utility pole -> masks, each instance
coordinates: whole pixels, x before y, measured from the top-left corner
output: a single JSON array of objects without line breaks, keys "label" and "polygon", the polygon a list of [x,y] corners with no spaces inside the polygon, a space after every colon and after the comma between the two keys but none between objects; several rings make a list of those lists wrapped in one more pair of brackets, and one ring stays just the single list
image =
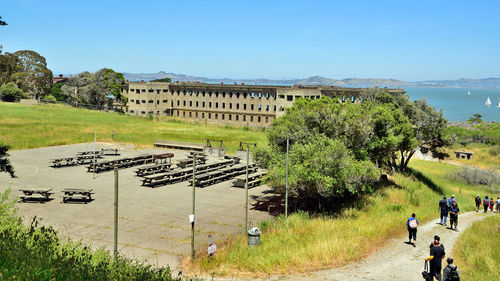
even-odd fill
[{"label": "utility pole", "polygon": [[289,136],[287,139],[286,162],[286,171],[285,194],[285,217],[289,216],[288,215],[288,182],[289,164]]},{"label": "utility pole", "polygon": [[248,171],[249,165],[249,146],[247,143],[247,151],[246,168],[246,172],[245,191],[245,234],[248,233],[248,181],[249,169]]},{"label": "utility pole", "polygon": [[195,192],[196,188],[195,183],[196,163],[196,154],[194,154],[193,157],[193,165],[192,184],[192,214],[193,218],[191,224],[191,262],[194,263],[194,245],[195,225]]},{"label": "utility pole", "polygon": [[97,135],[95,130],[94,148],[94,152],[93,163],[93,179],[95,179],[96,162],[96,135]]},{"label": "utility pole", "polygon": [[118,171],[117,166],[115,161],[114,168],[114,176],[115,180],[114,191],[114,257],[116,258],[118,254],[118,203]]}]

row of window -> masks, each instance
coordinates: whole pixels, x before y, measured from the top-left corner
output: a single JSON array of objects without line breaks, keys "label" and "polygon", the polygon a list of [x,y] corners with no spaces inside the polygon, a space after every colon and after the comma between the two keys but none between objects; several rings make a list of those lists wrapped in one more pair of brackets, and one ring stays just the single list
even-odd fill
[{"label": "row of window", "polygon": [[[257,97],[260,99],[265,98],[267,99],[272,98],[276,99],[276,93],[272,94],[273,93],[259,92],[234,92],[236,93],[230,92],[227,93],[223,91],[219,93],[218,91],[213,92],[211,91],[202,91],[182,90],[184,91],[179,90],[175,91],[171,91],[171,95],[178,94],[176,95],[181,95],[181,92],[184,96],[188,95],[192,96],[193,95],[198,96],[201,94],[204,98],[207,94],[210,97],[214,96],[219,98],[219,95],[224,98],[227,95],[230,99],[234,96],[238,99],[241,95],[244,99],[248,97],[253,98]],[[161,92],[166,93],[170,91],[167,89],[148,89],[147,92],[160,94]],[[146,92],[146,89],[129,89],[129,93],[135,93],[139,94],[142,92]],[[280,94],[280,98],[284,98],[284,96]]]},{"label": "row of window", "polygon": [[[202,102],[196,101],[195,102],[191,101],[187,102],[186,100],[182,101],[182,106],[186,107],[188,103],[190,107],[200,107],[205,108],[207,102],[203,101]],[[259,104],[256,106],[253,104],[248,105],[252,111],[256,108],[259,112],[263,110],[268,111],[270,110],[270,105],[263,105]],[[219,104],[219,102],[208,102],[208,108],[212,108],[214,104],[214,108],[218,109],[220,104],[222,109],[226,109],[226,103],[223,102]],[[240,110],[240,104],[236,102],[234,107],[236,110]],[[233,109],[233,103],[228,103],[228,109]],[[247,111],[247,104],[243,104],[242,109]],[[181,102],[177,99],[176,104],[178,107],[181,106]],[[273,104],[273,109],[274,113],[277,110],[277,106]],[[141,100],[135,100],[135,104],[140,104]],[[154,100],[148,100],[148,103],[154,103]],[[156,100],[156,104],[158,105],[160,104],[160,100]],[[168,103],[168,100],[162,100],[162,103]],[[174,101],[171,101],[171,107],[174,107]],[[143,103],[146,103],[146,100],[142,100],[142,104]],[[133,98],[129,102],[134,103]],[[281,107],[280,110],[282,111],[285,109]]]},{"label": "row of window", "polygon": [[[200,112],[188,112],[182,111],[182,114],[178,111],[176,111],[176,116],[180,117],[182,115],[182,117],[197,118],[201,117],[203,120],[207,115],[207,119],[211,119],[218,120],[220,117],[220,120],[225,120],[232,121],[234,117],[234,121],[240,121],[240,115],[236,114],[227,114],[209,113],[205,114],[204,112],[198,113]],[[262,117],[263,116],[256,116],[250,115],[248,119],[250,122],[254,122],[254,119],[257,123],[261,123],[263,120],[265,123],[269,123],[269,116]],[[140,111],[141,116],[147,114],[151,115],[155,114],[154,110],[146,112],[147,111]],[[247,119],[247,115],[241,115],[241,121],[246,123]],[[128,111],[132,114],[136,112],[133,110]],[[160,111],[156,111],[156,116],[157,115],[160,115]],[[162,112],[167,116],[167,112],[166,110]]]}]

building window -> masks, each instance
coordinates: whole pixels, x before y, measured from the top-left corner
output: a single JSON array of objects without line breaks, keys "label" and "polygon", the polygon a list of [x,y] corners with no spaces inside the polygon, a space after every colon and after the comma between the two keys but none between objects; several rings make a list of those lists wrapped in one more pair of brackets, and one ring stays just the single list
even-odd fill
[{"label": "building window", "polygon": [[263,98],[262,97],[262,93],[260,91],[258,94],[259,99]]},{"label": "building window", "polygon": [[185,111],[183,111],[183,117],[185,117]]},{"label": "building window", "polygon": [[202,113],[202,118],[205,118],[205,113]]},{"label": "building window", "polygon": [[250,110],[252,110],[253,112],[254,108],[254,104],[251,104],[250,106]]},{"label": "building window", "polygon": [[177,104],[177,106],[180,106],[180,101],[178,99]]},{"label": "building window", "polygon": [[156,104],[159,105],[159,102],[161,101],[157,100],[156,99]]},{"label": "building window", "polygon": [[254,98],[255,97],[255,93],[253,91],[250,96],[252,97],[250,98]]},{"label": "building window", "polygon": [[253,122],[253,118],[254,120],[253,116],[254,118],[253,114],[251,117],[250,115],[250,122]]},{"label": "building window", "polygon": [[212,102],[209,102],[209,108],[213,107],[212,106]]},{"label": "building window", "polygon": [[247,105],[245,103],[243,106],[244,111],[245,110],[247,109]]},{"label": "building window", "polygon": [[153,93],[155,91],[153,89],[149,89],[148,91],[149,93]]},{"label": "building window", "polygon": [[225,103],[222,103],[222,107],[224,110],[225,106]]},{"label": "building window", "polygon": [[147,113],[145,111],[141,111],[141,114],[144,115]]},{"label": "building window", "polygon": [[280,100],[281,99],[284,99],[286,97],[283,95],[279,95]]},{"label": "building window", "polygon": [[130,110],[130,113],[134,113],[134,110]]},{"label": "building window", "polygon": [[169,92],[168,91],[168,89],[163,89],[162,91],[165,93]]},{"label": "building window", "polygon": [[153,100],[148,100],[149,103],[153,103]]},{"label": "building window", "polygon": [[231,120],[231,114],[228,115],[228,120]]},{"label": "building window", "polygon": [[189,117],[192,117],[192,112],[189,112]]},{"label": "building window", "polygon": [[225,114],[221,114],[221,119],[224,120],[225,118]]},{"label": "building window", "polygon": [[140,89],[136,89],[136,93],[139,94],[140,93]]},{"label": "building window", "polygon": [[237,102],[236,107],[236,109],[239,109],[239,104]]},{"label": "building window", "polygon": [[136,100],[136,104],[140,104],[140,101],[138,100]]},{"label": "building window", "polygon": [[218,102],[215,103],[215,108],[218,108]]},{"label": "building window", "polygon": [[287,101],[293,101],[293,96],[291,95],[287,95]]},{"label": "building window", "polygon": [[179,116],[179,112],[178,110],[176,115]]},{"label": "building window", "polygon": [[205,102],[202,102],[202,106],[204,109],[205,105]]},{"label": "building window", "polygon": [[196,100],[195,106],[198,107],[199,106],[199,102],[197,101]]},{"label": "building window", "polygon": [[268,119],[269,119],[266,115],[265,120],[265,122],[268,123]]},{"label": "building window", "polygon": [[239,119],[239,115],[235,115],[235,120],[238,121]]},{"label": "building window", "polygon": [[246,115],[244,115],[243,114],[242,121],[246,121]]},{"label": "building window", "polygon": [[215,119],[218,119],[218,115],[219,114],[215,113]]},{"label": "building window", "polygon": [[267,99],[269,99],[269,93],[265,93],[266,100]]},{"label": "building window", "polygon": [[163,103],[167,103],[168,101],[167,100],[163,100]]},{"label": "building window", "polygon": [[192,107],[192,101],[190,101],[189,104],[190,107]]},{"label": "building window", "polygon": [[184,99],[183,104],[184,108],[186,105],[186,101]]},{"label": "building window", "polygon": [[232,109],[232,103],[229,103],[229,109]]},{"label": "building window", "polygon": [[211,119],[211,113],[208,113],[208,119]]},{"label": "building window", "polygon": [[273,111],[276,111],[277,106],[275,104],[273,107]]},{"label": "building window", "polygon": [[146,101],[144,100],[142,100],[142,103],[146,103]]},{"label": "building window", "polygon": [[130,100],[133,104],[134,100],[133,99]]},{"label": "building window", "polygon": [[134,89],[130,89],[129,92],[134,92],[135,90]]},{"label": "building window", "polygon": [[146,90],[145,89],[141,89],[141,92],[146,92]]},{"label": "building window", "polygon": [[157,94],[160,94],[161,90],[159,89],[156,90]]},{"label": "building window", "polygon": [[257,122],[260,123],[261,121],[261,117],[259,115],[257,118]]},{"label": "building window", "polygon": [[261,104],[258,105],[258,110],[261,111]]},{"label": "building window", "polygon": [[269,111],[269,105],[266,105],[266,111]]},{"label": "building window", "polygon": [[196,118],[198,118],[198,112],[196,112],[195,115]]}]

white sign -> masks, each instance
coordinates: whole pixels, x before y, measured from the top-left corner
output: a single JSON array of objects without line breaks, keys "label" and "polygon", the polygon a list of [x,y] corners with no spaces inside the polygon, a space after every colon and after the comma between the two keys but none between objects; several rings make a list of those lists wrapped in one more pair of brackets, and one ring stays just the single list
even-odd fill
[{"label": "white sign", "polygon": [[217,248],[216,250],[216,244],[213,244],[209,246],[208,249],[208,254],[210,255],[216,252]]},{"label": "white sign", "polygon": [[190,223],[194,223],[195,219],[195,215],[194,214],[190,214],[192,215],[189,215],[189,221]]}]

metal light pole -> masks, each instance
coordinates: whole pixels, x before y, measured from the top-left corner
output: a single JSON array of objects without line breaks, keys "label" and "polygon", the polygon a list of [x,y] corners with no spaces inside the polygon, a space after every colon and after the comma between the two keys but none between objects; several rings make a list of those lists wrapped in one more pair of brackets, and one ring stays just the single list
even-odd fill
[{"label": "metal light pole", "polygon": [[286,162],[286,171],[285,194],[285,217],[289,216],[288,215],[288,182],[289,164],[289,136],[287,139]]},{"label": "metal light pole", "polygon": [[194,263],[194,245],[195,225],[195,189],[196,191],[195,183],[196,163],[196,154],[194,154],[193,157],[193,165],[192,184],[192,210],[193,220],[191,223],[191,262]]},{"label": "metal light pole", "polygon": [[248,181],[249,169],[248,171],[249,165],[249,145],[247,145],[247,151],[246,168],[246,172],[245,191],[245,233],[249,232],[248,231]]},{"label": "metal light pole", "polygon": [[114,253],[115,259],[118,254],[118,203],[118,170],[115,161],[114,168],[114,175],[115,179],[114,192]]},{"label": "metal light pole", "polygon": [[94,152],[93,163],[93,179],[95,179],[95,173],[96,157],[96,135],[97,135],[95,130],[94,148]]}]

